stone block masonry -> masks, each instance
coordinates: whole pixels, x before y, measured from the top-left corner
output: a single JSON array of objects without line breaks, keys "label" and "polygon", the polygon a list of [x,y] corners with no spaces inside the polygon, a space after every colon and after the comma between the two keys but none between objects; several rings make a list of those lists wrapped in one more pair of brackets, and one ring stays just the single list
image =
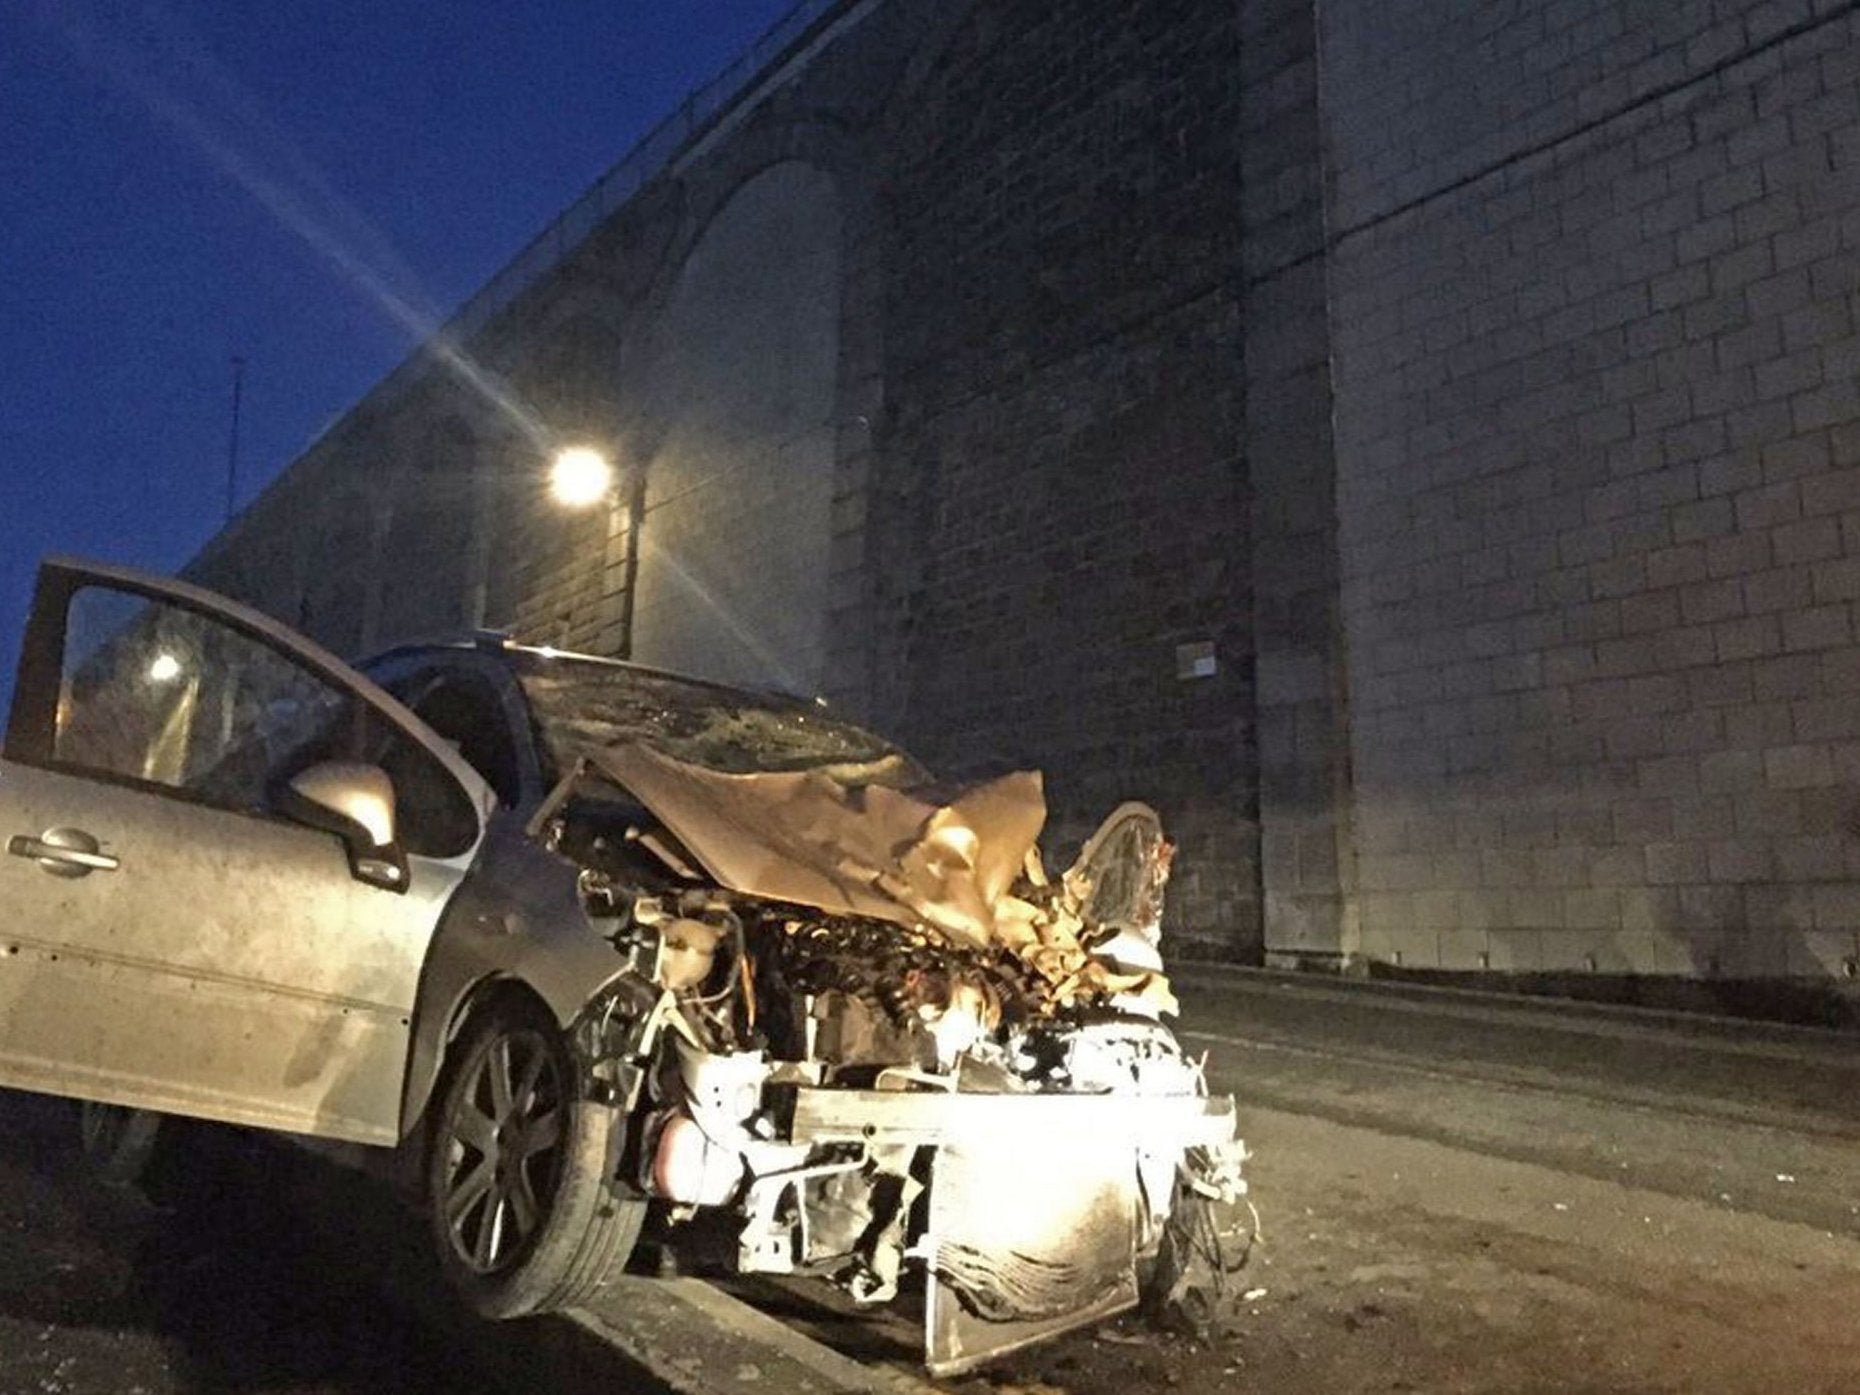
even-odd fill
[{"label": "stone block masonry", "polygon": [[[876,706],[942,766],[974,770],[1032,763],[1047,770],[1056,846],[1074,845],[1119,800],[1155,802],[1179,842],[1172,934],[1204,954],[1257,953],[1260,932],[1251,752],[1251,660],[1236,294],[1237,36],[1230,8],[1100,0],[1086,5],[975,7],[884,130],[895,259],[886,298],[885,427],[879,434],[873,521],[905,546],[873,556],[871,582],[882,629],[898,637]],[[1177,646],[1212,644],[1213,674],[1178,677]]]},{"label": "stone block masonry", "polygon": [[1853,314],[1860,285],[1860,102],[1852,5],[1363,5],[1324,6],[1335,196],[1331,230],[1342,595],[1350,657],[1361,907],[1366,940],[1409,965],[1749,978],[1856,973],[1857,793],[1844,769],[1855,733],[1852,480],[1860,477],[1860,347]]},{"label": "stone block masonry", "polygon": [[[1860,965],[1860,168],[1860,6],[1850,0],[1056,0],[1046,5],[850,0],[827,11],[620,205],[578,226],[554,266],[465,335],[462,348],[520,411],[494,406],[434,356],[419,356],[298,460],[192,569],[350,652],[485,620],[532,639],[823,691],[955,774],[1045,767],[1060,854],[1120,798],[1157,803],[1182,844],[1169,933],[1197,955],[1486,973],[1844,981]],[[639,555],[610,519],[564,517],[534,487],[546,442],[594,437],[643,473]]]}]

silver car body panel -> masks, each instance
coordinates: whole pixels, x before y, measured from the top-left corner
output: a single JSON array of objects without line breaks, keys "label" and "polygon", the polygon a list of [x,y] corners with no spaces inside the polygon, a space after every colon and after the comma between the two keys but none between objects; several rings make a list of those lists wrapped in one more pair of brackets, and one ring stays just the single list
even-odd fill
[{"label": "silver car body panel", "polygon": [[430,1098],[449,1040],[455,1035],[475,994],[500,984],[521,983],[539,999],[564,1028],[627,972],[627,963],[610,942],[596,933],[579,901],[575,865],[526,836],[519,816],[502,810],[492,818],[480,850],[480,862],[441,922],[421,985],[401,1120],[402,1133],[412,1130]]},{"label": "silver car body panel", "polygon": [[[275,817],[215,808],[164,789],[23,761],[53,709],[44,655],[23,655],[6,760],[0,762],[0,836],[14,844],[60,829],[83,830],[119,865],[81,875],[23,855],[0,857],[0,1084],[368,1143],[391,1144],[401,1137],[415,1003],[436,925],[475,857],[476,846],[450,859],[412,857],[405,893],[371,888],[352,877],[340,839]],[[120,568],[55,558],[41,570],[41,596],[80,584],[114,588],[180,606],[258,641],[378,711],[437,760],[466,793],[482,822],[496,802],[479,775],[392,697],[323,649],[260,613],[191,585]],[[58,637],[36,612],[27,643]]]},{"label": "silver car body panel", "polygon": [[337,837],[277,820],[223,811],[140,790],[0,761],[0,832],[80,827],[120,862],[117,869],[80,878],[55,877],[21,856],[0,857],[0,1084],[367,1143],[393,1143],[400,1134],[402,1082],[415,996],[433,925],[463,875],[465,862],[411,858],[407,893],[385,891],[356,881]]}]

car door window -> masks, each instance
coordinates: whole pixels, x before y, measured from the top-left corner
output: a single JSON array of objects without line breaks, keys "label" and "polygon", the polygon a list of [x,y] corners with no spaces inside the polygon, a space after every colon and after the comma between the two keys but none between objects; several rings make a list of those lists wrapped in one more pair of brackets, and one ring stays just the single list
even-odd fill
[{"label": "car door window", "polygon": [[361,760],[384,768],[395,786],[399,843],[411,854],[454,857],[471,847],[479,827],[471,798],[438,760],[386,715],[292,657],[204,612],[115,588],[82,585],[72,593],[65,616],[64,653],[49,755],[59,767],[155,785],[208,804],[247,813],[271,813],[283,781],[320,760]]},{"label": "car door window", "polygon": [[300,754],[332,741],[350,713],[348,693],[267,647],[197,612],[112,588],[81,587],[72,595],[66,618],[64,657],[52,745],[52,758],[68,768],[168,787],[224,807],[253,811],[266,806],[272,781]]}]

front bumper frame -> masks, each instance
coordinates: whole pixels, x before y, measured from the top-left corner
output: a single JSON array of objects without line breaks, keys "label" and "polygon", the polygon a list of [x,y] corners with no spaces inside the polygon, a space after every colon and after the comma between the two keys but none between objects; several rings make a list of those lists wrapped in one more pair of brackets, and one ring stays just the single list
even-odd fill
[{"label": "front bumper frame", "polygon": [[[932,1149],[929,1222],[916,1254],[926,1264],[925,1365],[938,1378],[960,1374],[1011,1351],[1126,1311],[1140,1300],[1136,1266],[1145,1208],[1155,1206],[1158,1174],[1171,1187],[1191,1149],[1242,1156],[1233,1098],[1192,1095],[1005,1093],[848,1089],[800,1086],[788,1101],[787,1136],[795,1145],[857,1145],[873,1150]],[[1016,1289],[1025,1306],[1018,1312],[989,1311],[972,1286],[978,1275],[993,1275]]]},{"label": "front bumper frame", "polygon": [[1145,1096],[1121,1094],[1001,1093],[864,1090],[794,1086],[787,1135],[796,1144],[863,1143],[872,1146],[941,1146],[969,1139],[993,1142],[1019,1137],[1044,1143],[1062,1139],[1125,1144],[1151,1150],[1223,1146],[1237,1135],[1236,1107],[1231,1096]]}]

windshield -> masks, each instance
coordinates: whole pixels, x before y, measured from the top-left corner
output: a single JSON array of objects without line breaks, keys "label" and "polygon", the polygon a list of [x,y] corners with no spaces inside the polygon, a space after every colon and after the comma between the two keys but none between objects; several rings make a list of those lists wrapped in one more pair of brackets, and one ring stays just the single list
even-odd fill
[{"label": "windshield", "polygon": [[930,783],[929,774],[897,746],[814,705],[777,696],[750,693],[652,671],[573,658],[513,655],[515,672],[531,706],[545,750],[558,772],[567,770],[580,757],[617,744],[638,742],[675,759],[730,774],[818,769],[844,784],[906,787]]}]

